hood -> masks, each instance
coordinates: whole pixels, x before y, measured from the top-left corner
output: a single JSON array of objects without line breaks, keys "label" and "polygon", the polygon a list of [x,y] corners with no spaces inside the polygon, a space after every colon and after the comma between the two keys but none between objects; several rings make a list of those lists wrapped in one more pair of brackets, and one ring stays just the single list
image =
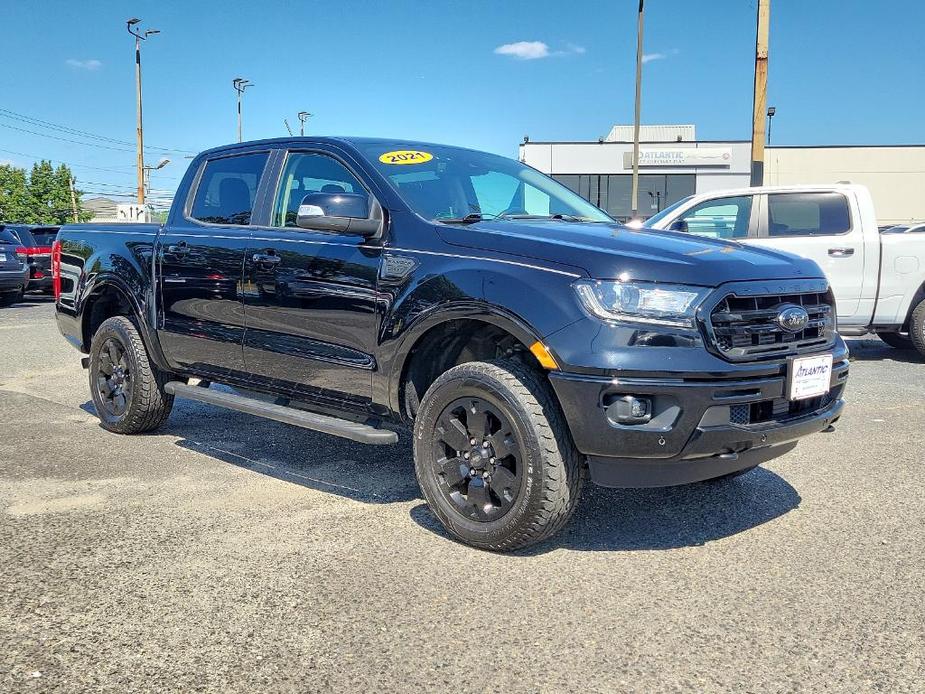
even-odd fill
[{"label": "hood", "polygon": [[493,251],[580,268],[596,279],[616,279],[625,273],[632,279],[678,283],[712,287],[731,281],[820,278],[825,276],[815,262],[787,253],[684,233],[644,229],[632,229],[616,224],[566,222],[553,220],[527,221],[506,220],[488,221],[459,226],[437,225],[440,235],[447,243],[466,248]]}]

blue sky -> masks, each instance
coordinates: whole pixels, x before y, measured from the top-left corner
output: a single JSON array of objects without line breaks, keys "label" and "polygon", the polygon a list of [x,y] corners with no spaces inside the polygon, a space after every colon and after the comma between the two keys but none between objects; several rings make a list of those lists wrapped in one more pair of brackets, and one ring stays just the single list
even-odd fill
[{"label": "blue sky", "polygon": [[[245,96],[246,139],[286,135],[284,117],[296,128],[298,110],[313,112],[308,129],[315,133],[395,136],[461,144],[512,156],[525,133],[535,140],[594,139],[607,133],[612,123],[632,123],[636,0],[464,0],[392,0],[387,2],[225,1],[92,2],[3,0],[0,10],[3,68],[0,72],[0,109],[130,142],[134,139],[133,45],[124,21],[134,14],[162,32],[143,45],[146,143],[193,152],[236,139],[234,77],[241,74],[255,83]],[[921,38],[925,6],[920,0],[772,0],[769,103],[777,107],[772,140],[778,144],[925,143],[925,47]],[[643,105],[643,123],[695,123],[699,139],[749,138],[756,0],[647,0]],[[13,130],[11,126],[78,140],[86,140],[4,117],[0,111],[0,161],[29,166],[36,156],[71,162],[84,190],[115,191],[133,185],[133,152],[80,145]],[[154,179],[154,188],[171,190],[187,164],[179,153]]]}]

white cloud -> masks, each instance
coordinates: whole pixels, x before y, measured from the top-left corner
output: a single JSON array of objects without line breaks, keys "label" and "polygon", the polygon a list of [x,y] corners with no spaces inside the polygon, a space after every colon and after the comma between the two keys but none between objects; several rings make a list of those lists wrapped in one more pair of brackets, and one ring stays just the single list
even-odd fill
[{"label": "white cloud", "polygon": [[546,43],[539,41],[522,41],[503,45],[494,49],[495,54],[510,56],[520,60],[531,60],[544,58],[552,56],[578,55],[586,53],[586,49],[582,46],[570,43],[565,43],[565,49],[552,51]]},{"label": "white cloud", "polygon": [[642,61],[643,63],[647,63],[652,61],[665,59],[678,54],[680,50],[676,49],[672,49],[666,52],[658,52],[643,54]]},{"label": "white cloud", "polygon": [[92,71],[98,70],[102,66],[102,62],[96,59],[79,60],[71,58],[66,60],[65,63],[69,66],[74,68]]},{"label": "white cloud", "polygon": [[549,48],[546,43],[538,41],[522,41],[513,43],[501,45],[494,49],[494,54],[507,55],[522,60],[530,60],[544,58],[550,55]]}]

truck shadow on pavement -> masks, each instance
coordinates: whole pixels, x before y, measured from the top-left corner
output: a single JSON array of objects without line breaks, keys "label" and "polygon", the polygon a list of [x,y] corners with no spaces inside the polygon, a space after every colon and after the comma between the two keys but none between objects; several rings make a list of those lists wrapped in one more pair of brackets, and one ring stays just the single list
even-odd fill
[{"label": "truck shadow on pavement", "polygon": [[[523,556],[539,555],[560,548],[584,551],[662,550],[698,546],[743,532],[777,518],[798,507],[801,498],[794,488],[780,476],[764,468],[757,468],[739,478],[704,482],[674,487],[643,489],[615,489],[586,484],[575,515],[565,529],[545,542],[514,553]],[[425,503],[411,510],[411,517],[421,526],[441,536],[451,539]]]},{"label": "truck shadow on pavement", "polygon": [[853,339],[848,341],[850,355],[849,359],[853,362],[880,361],[886,362],[891,361],[901,363],[922,363],[925,359],[914,349],[898,349],[887,345],[878,339]]},{"label": "truck shadow on pavement", "polygon": [[[190,401],[178,401],[169,420],[158,433],[179,438],[175,446],[288,483],[366,503],[385,504],[422,500],[415,476],[409,435],[401,434],[398,446],[370,446]],[[786,480],[769,470],[760,467],[738,478],[712,481],[674,487],[646,489],[611,489],[586,483],[576,513],[566,528],[548,541],[514,554],[533,557],[560,548],[584,551],[621,551],[667,549],[697,546],[746,531],[780,517],[800,505],[801,497]],[[424,502],[410,509],[410,518],[422,528],[454,542]],[[96,414],[92,402],[86,402],[81,409]]]}]

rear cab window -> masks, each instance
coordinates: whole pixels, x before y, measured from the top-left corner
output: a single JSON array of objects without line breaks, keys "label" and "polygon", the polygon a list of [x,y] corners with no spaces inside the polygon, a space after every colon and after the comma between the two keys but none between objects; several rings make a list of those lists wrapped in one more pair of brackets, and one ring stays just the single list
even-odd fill
[{"label": "rear cab window", "polygon": [[851,231],[851,218],[847,197],[841,193],[829,192],[806,192],[804,193],[770,193],[767,198],[768,214],[768,235],[773,238],[789,237],[842,235]]},{"label": "rear cab window", "polygon": [[258,187],[269,157],[269,152],[256,152],[222,157],[208,160],[205,165],[196,190],[189,216],[195,220],[211,224],[234,225],[249,225],[257,195]]}]

